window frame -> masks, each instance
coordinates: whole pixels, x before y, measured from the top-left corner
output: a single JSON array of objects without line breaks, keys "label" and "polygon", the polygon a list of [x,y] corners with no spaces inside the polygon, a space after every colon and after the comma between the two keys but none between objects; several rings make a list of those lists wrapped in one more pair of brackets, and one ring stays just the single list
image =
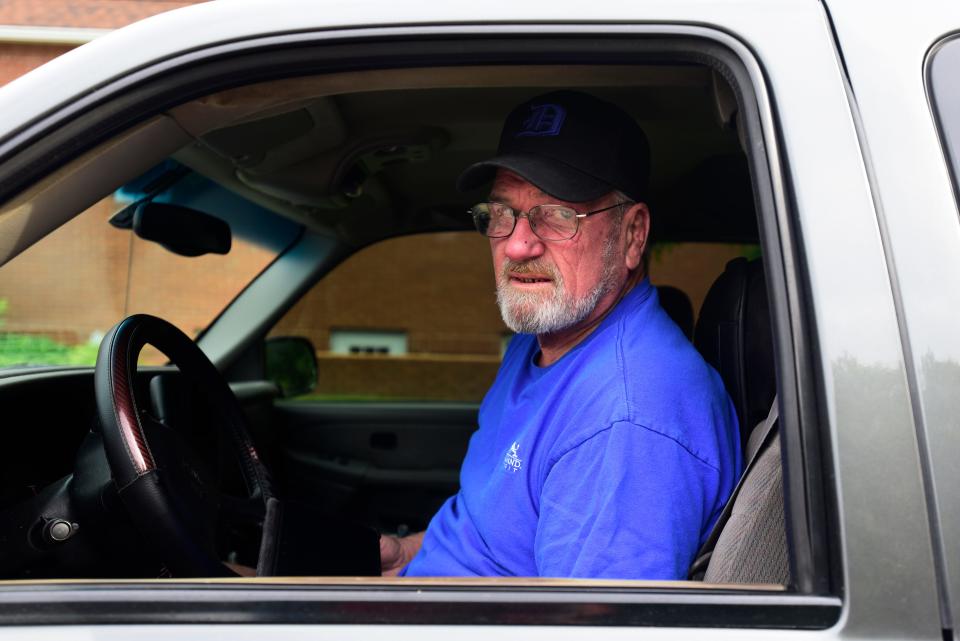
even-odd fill
[{"label": "window frame", "polygon": [[[371,622],[369,609],[346,607],[351,603],[376,604],[375,620],[384,623],[435,623],[444,618],[428,604],[442,605],[451,623],[488,623],[525,622],[621,625],[699,625],[824,628],[838,621],[842,573],[834,529],[836,500],[823,486],[822,473],[831,464],[819,434],[822,412],[817,392],[824,385],[815,364],[816,344],[793,207],[775,121],[760,64],[742,42],[718,30],[692,25],[604,25],[570,26],[524,25],[383,28],[298,33],[239,41],[195,51],[163,61],[112,82],[49,115],[0,144],[0,201],[5,201],[34,180],[107,139],[176,104],[223,89],[269,79],[332,71],[436,65],[507,64],[522,59],[525,64],[561,64],[572,59],[598,64],[642,63],[666,59],[709,65],[722,74],[736,91],[742,117],[758,212],[763,258],[773,319],[785,466],[803,473],[785,476],[788,528],[796,593],[775,594],[657,587],[565,589],[482,587],[483,602],[503,601],[494,608],[476,601],[478,590],[451,586],[418,593],[415,582],[352,592],[340,588],[307,591],[257,585],[239,587],[139,585],[121,588],[0,588],[7,601],[46,605],[19,613],[9,622],[114,621],[122,608],[124,622],[170,621],[171,611],[183,622],[234,621],[240,605],[246,621]],[[261,334],[320,277],[346,256],[344,250],[309,252],[319,241],[307,233],[283,255],[312,258],[297,265],[297,283],[277,312],[261,316],[247,330],[248,341]],[[341,608],[315,608],[307,615],[301,601],[336,601]],[[217,321],[228,320],[254,287],[248,288]],[[238,361],[240,349],[220,353],[219,365]],[[278,259],[262,275],[267,277],[290,261]],[[608,605],[599,621],[590,606],[599,602]],[[262,599],[270,606],[248,609],[250,603]],[[19,152],[16,167],[6,161]]]},{"label": "window frame", "polygon": [[[939,416],[930,410],[932,395],[917,392],[918,402],[926,415],[917,434],[923,466],[924,482],[927,492],[926,499],[935,572],[937,576],[941,625],[945,630],[955,626],[960,606],[960,582],[955,571],[960,555],[949,544],[958,528],[952,516],[957,512],[951,506],[949,493],[936,488],[951,487],[951,463],[944,464],[944,458],[933,453],[939,448],[952,452],[950,445],[960,442],[955,434],[951,434],[950,425],[937,420]],[[925,54],[923,66],[924,91],[945,167],[955,212],[960,220],[960,118],[956,115],[960,104],[960,85],[953,76],[954,87],[949,96],[944,95],[944,75],[938,69],[947,57],[952,66],[947,71],[956,71],[960,65],[960,32],[955,31],[938,39]]]},{"label": "window frame", "polygon": [[960,34],[952,34],[942,39],[933,46],[926,56],[924,70],[925,87],[935,125],[950,176],[955,200],[960,211],[960,119],[955,116],[947,120],[948,107],[960,108],[960,96],[949,104],[943,104],[944,97],[938,88],[940,84],[936,75],[936,66],[945,49],[950,49],[950,53],[954,58],[958,57],[956,51],[960,51]]}]

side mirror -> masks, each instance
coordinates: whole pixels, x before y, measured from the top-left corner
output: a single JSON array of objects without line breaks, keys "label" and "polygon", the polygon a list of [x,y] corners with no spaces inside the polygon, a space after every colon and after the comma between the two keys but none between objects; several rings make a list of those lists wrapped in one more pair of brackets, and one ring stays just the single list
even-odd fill
[{"label": "side mirror", "polygon": [[265,354],[266,378],[277,384],[285,398],[302,395],[314,391],[318,382],[318,370],[315,349],[310,341],[301,337],[275,337],[265,340]]}]

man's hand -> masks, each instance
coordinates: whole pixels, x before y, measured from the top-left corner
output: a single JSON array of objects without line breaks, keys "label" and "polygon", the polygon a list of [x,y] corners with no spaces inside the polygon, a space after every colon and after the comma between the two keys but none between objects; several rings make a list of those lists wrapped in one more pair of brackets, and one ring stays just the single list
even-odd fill
[{"label": "man's hand", "polygon": [[410,562],[419,550],[422,544],[424,532],[420,532],[403,537],[381,534],[380,543],[381,570],[383,576],[396,576],[401,569]]}]

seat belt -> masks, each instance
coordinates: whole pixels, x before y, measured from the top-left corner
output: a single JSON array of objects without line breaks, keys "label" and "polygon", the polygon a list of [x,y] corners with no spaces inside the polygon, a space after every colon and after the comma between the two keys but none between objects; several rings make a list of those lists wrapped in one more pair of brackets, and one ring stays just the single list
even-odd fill
[{"label": "seat belt", "polygon": [[777,431],[779,419],[777,398],[775,395],[767,417],[752,430],[747,443],[746,451],[748,462],[737,484],[712,529],[708,538],[698,552],[695,560],[691,566],[688,575],[688,580],[703,580],[708,565],[718,540],[732,513],[733,507],[746,479],[753,468],[761,453],[772,440]]}]

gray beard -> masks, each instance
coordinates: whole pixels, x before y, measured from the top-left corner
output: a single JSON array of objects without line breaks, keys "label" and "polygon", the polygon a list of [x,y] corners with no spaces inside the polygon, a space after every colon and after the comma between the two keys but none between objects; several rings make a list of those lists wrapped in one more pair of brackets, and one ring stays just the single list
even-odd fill
[{"label": "gray beard", "polygon": [[[497,302],[504,322],[513,332],[539,335],[548,334],[569,328],[584,320],[596,307],[601,298],[617,286],[616,271],[616,262],[620,257],[617,251],[618,234],[611,234],[605,241],[602,249],[603,269],[599,282],[585,295],[576,300],[566,291],[562,276],[552,265],[531,261],[527,263],[515,263],[506,261],[497,277]],[[508,272],[517,268],[545,274],[551,278],[553,291],[547,294],[518,291],[509,284]]]}]

